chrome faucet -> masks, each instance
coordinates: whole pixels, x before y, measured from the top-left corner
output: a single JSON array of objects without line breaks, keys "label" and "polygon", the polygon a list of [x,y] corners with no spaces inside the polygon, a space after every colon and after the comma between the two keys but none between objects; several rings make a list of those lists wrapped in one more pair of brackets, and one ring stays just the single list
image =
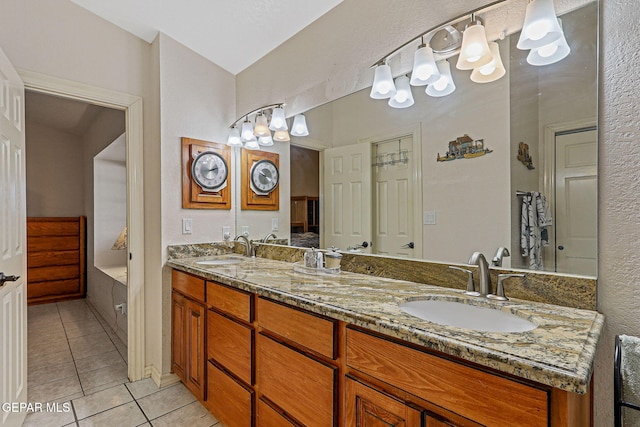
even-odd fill
[{"label": "chrome faucet", "polygon": [[477,265],[479,268],[479,290],[480,296],[485,297],[491,293],[491,281],[488,263],[487,263],[486,259],[482,253],[478,252],[474,252],[469,259],[468,264],[473,265]]},{"label": "chrome faucet", "polygon": [[238,241],[240,239],[244,240],[240,242],[240,243],[244,245],[246,249],[245,252],[245,256],[247,257],[251,257],[253,252],[253,248],[251,243],[247,237],[247,236],[240,234],[242,235],[237,235],[234,240],[234,241]]},{"label": "chrome faucet", "polygon": [[262,243],[266,243],[271,239],[277,239],[277,236],[273,233],[269,233],[262,239],[261,240]]},{"label": "chrome faucet", "polygon": [[492,260],[492,265],[497,267],[501,267],[503,258],[506,257],[510,256],[510,254],[509,250],[505,247],[500,246],[498,249]]}]

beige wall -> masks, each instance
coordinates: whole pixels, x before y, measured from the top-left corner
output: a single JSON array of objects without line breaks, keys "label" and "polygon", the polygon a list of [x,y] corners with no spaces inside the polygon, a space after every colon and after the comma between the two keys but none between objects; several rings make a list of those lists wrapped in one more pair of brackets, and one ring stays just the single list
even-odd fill
[{"label": "beige wall", "polygon": [[[640,41],[640,35],[629,31],[640,17],[640,11],[634,3],[621,0],[601,1],[601,28],[599,122],[600,130],[598,308],[607,317],[605,331],[600,343],[595,375],[596,426],[612,426],[612,355],[614,335],[623,333],[640,335],[640,260],[637,243],[640,239],[640,229],[637,222],[640,200],[637,196],[640,150],[638,142],[640,135],[640,75],[637,71],[637,47]],[[354,0],[345,2],[248,69],[238,75],[238,109],[277,98],[284,98],[293,106],[305,110],[359,88],[357,81],[370,81],[370,76],[364,76],[369,65],[387,52],[429,27],[456,15],[452,9],[465,10],[487,4],[487,1],[408,1],[400,5],[381,1]],[[295,67],[284,69],[275,65],[296,58]],[[261,86],[256,83],[266,76],[270,76],[270,84]],[[349,19],[342,20],[335,15],[341,12],[349,12]],[[438,13],[417,14],[416,10],[433,11]]]},{"label": "beige wall", "polygon": [[34,122],[26,117],[25,125],[26,133],[26,152],[27,216],[33,217],[70,216],[70,217],[84,215],[83,172],[83,149],[80,136],[65,132]]}]

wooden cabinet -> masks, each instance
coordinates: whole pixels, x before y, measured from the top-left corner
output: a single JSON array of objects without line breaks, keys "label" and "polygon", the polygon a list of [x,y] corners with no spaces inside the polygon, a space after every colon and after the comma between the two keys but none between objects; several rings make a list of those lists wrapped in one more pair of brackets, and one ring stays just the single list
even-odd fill
[{"label": "wooden cabinet", "polygon": [[289,419],[281,412],[276,409],[264,399],[261,398],[257,400],[256,415],[256,427],[299,427],[299,425]]},{"label": "wooden cabinet", "polygon": [[208,317],[208,358],[215,361],[248,385],[253,385],[252,366],[253,328],[241,324],[211,310],[207,313]]},{"label": "wooden cabinet", "polygon": [[291,199],[291,228],[298,231],[309,232],[307,231],[319,232],[319,197],[301,196],[293,196]]},{"label": "wooden cabinet", "polygon": [[345,423],[346,427],[373,427],[378,426],[401,427],[422,427],[421,420],[422,415],[420,411],[390,396],[385,394],[351,378],[347,378],[346,383],[346,402]]},{"label": "wooden cabinet", "polygon": [[206,382],[205,374],[206,364],[205,332],[206,328],[206,308],[204,304],[204,280],[174,270],[172,274],[173,291],[172,296],[172,367],[173,371],[193,394],[201,400],[205,400]]},{"label": "wooden cabinet", "polygon": [[253,416],[253,391],[249,388],[238,382],[210,362],[208,363],[208,398],[205,405],[222,423],[226,427],[251,427]]}]

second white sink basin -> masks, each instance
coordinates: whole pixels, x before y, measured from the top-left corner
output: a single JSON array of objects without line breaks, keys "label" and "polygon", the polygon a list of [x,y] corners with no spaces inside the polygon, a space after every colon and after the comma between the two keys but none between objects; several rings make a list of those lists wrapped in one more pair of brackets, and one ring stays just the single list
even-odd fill
[{"label": "second white sink basin", "polygon": [[418,300],[405,302],[400,305],[401,310],[411,315],[437,324],[487,332],[523,332],[535,329],[537,325],[519,316],[497,309],[472,305],[459,301],[431,300]]},{"label": "second white sink basin", "polygon": [[231,265],[238,264],[243,262],[244,260],[240,258],[220,258],[222,259],[205,260],[201,261],[197,261],[196,264],[204,266],[210,266]]}]

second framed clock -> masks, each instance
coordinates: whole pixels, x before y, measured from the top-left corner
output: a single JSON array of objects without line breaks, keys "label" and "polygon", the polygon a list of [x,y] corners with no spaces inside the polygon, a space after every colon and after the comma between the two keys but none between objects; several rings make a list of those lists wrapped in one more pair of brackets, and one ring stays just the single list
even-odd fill
[{"label": "second framed clock", "polygon": [[182,167],[183,171],[182,184],[182,207],[194,209],[231,209],[231,159],[229,147],[223,144],[182,137]]},{"label": "second framed clock", "polygon": [[279,161],[279,154],[261,151],[241,149],[241,208],[244,210],[279,210],[279,184],[280,180]]}]

